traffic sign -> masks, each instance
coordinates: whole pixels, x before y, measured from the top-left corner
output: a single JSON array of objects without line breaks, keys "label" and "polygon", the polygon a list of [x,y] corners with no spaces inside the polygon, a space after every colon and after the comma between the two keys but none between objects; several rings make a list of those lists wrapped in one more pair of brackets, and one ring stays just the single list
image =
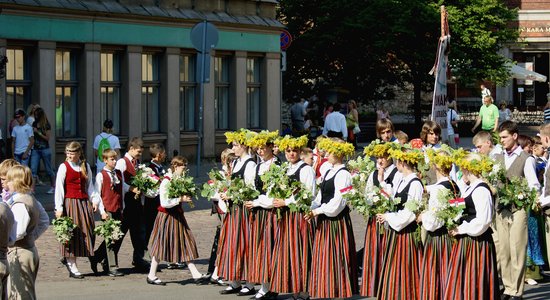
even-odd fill
[{"label": "traffic sign", "polygon": [[292,36],[287,30],[283,30],[281,33],[280,38],[280,42],[281,50],[285,50],[289,47],[292,42]]}]

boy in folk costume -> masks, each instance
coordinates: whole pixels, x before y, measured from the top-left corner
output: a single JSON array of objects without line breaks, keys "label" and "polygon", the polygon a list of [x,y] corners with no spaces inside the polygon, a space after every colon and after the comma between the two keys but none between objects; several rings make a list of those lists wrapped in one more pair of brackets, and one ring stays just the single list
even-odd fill
[{"label": "boy in folk costume", "polygon": [[[550,193],[550,164],[547,162],[544,172],[543,181],[544,187],[543,185],[542,193],[538,201],[539,205],[541,206],[544,217],[545,223],[545,235],[546,243],[547,257],[550,257]],[[547,152],[550,147],[550,122],[541,126],[540,130],[540,134],[541,142]]]},{"label": "boy in folk costume", "polygon": [[[133,248],[133,259],[132,264],[138,269],[145,271],[149,269],[149,264],[144,258],[147,247],[145,237],[145,230],[143,204],[141,198],[131,191],[129,191],[123,194],[124,208],[123,214],[124,218],[121,228],[123,232],[129,230]],[[141,138],[135,137],[128,142],[128,150],[122,159],[118,160],[115,168],[120,171],[126,184],[130,185],[134,176],[136,175],[137,167],[139,165],[143,150],[143,142]]]},{"label": "boy in folk costume", "polygon": [[[497,258],[501,269],[501,276],[504,287],[504,295],[514,299],[522,297],[524,290],[524,282],[528,234],[527,225],[527,214],[525,210],[516,208],[515,205],[505,206],[497,203],[496,227],[498,238]],[[503,162],[506,170],[505,174],[508,179],[518,177],[522,177],[526,178],[530,188],[534,188],[538,191],[540,188],[536,173],[536,166],[535,159],[527,153],[523,151],[522,147],[517,144],[518,134],[518,127],[516,123],[511,121],[505,121],[499,127],[499,132],[500,140],[505,152],[496,156],[497,161]]]}]

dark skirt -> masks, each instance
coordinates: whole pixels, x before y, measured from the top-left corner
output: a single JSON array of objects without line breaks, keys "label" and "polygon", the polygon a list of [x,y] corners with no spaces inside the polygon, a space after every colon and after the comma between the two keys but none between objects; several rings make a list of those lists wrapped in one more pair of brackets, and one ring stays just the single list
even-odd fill
[{"label": "dark skirt", "polygon": [[277,214],[272,209],[255,208],[249,212],[248,218],[250,227],[247,257],[247,282],[254,283],[264,283],[269,282],[273,250],[274,222],[276,222]]},{"label": "dark skirt", "polygon": [[95,238],[94,231],[95,225],[92,202],[87,199],[80,199],[64,198],[64,214],[72,219],[76,227],[73,231],[73,236],[67,245],[61,245],[61,255],[64,257],[88,257],[94,255],[94,248]]},{"label": "dark skirt", "polygon": [[421,299],[434,300],[443,298],[445,294],[445,286],[447,278],[448,268],[453,242],[446,229],[441,229],[435,232],[428,232],[425,243],[422,263],[421,268],[421,288],[420,286]]},{"label": "dark skirt", "polygon": [[371,216],[367,224],[364,246],[363,266],[361,282],[361,288],[360,292],[361,296],[372,297],[376,297],[382,265],[383,257],[386,250],[385,242],[388,231],[383,228],[384,225],[376,221],[375,216]]},{"label": "dark skirt", "polygon": [[246,210],[242,206],[230,204],[228,210],[222,224],[218,244],[218,255],[217,259],[218,273],[221,277],[228,281],[236,281],[245,280],[246,272],[246,263],[245,258],[247,238],[244,237],[248,234],[248,219],[243,220],[244,216],[247,215]]},{"label": "dark skirt", "polygon": [[149,243],[150,254],[159,261],[174,262],[187,262],[198,258],[198,253],[195,240],[185,218],[183,213],[176,213],[172,214],[159,212],[155,220]]}]

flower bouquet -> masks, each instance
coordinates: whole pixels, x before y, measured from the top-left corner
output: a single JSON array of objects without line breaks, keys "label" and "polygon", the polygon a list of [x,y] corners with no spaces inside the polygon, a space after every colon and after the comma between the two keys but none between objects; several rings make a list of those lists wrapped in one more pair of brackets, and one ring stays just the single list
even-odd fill
[{"label": "flower bouquet", "polygon": [[529,187],[526,178],[522,177],[515,177],[506,181],[498,190],[498,198],[499,206],[511,209],[515,208],[519,210],[522,209],[529,209],[537,210],[537,193],[536,189]]},{"label": "flower bouquet", "polygon": [[73,236],[73,230],[77,227],[71,218],[67,216],[63,217],[52,219],[53,230],[57,241],[64,245],[67,245]]},{"label": "flower bouquet", "polygon": [[458,223],[463,214],[463,211],[465,207],[465,203],[463,198],[455,198],[453,192],[447,189],[444,189],[439,191],[437,198],[438,201],[436,207],[431,208],[434,213],[435,217],[439,219],[444,222],[444,226],[449,230],[455,229]]},{"label": "flower bouquet", "polygon": [[242,205],[246,201],[251,200],[257,198],[260,194],[253,185],[246,184],[244,180],[240,178],[234,178],[231,182],[227,190],[227,196],[232,200],[233,204],[238,205]]},{"label": "flower bouquet", "polygon": [[[136,174],[131,181],[131,185],[135,186],[138,190],[146,196],[152,198],[156,197],[158,194],[158,189],[160,185],[160,178],[156,175],[152,169],[143,164],[139,164]],[[136,194],[134,199],[138,199],[139,195],[140,194]]]},{"label": "flower bouquet", "polygon": [[225,191],[230,184],[228,179],[224,176],[222,172],[215,168],[208,173],[209,179],[203,186],[201,190],[201,196],[210,200],[218,191]]},{"label": "flower bouquet", "polygon": [[94,233],[99,236],[103,237],[107,246],[110,247],[114,242],[118,240],[124,236],[124,234],[121,230],[121,221],[110,218],[97,225],[94,229]]},{"label": "flower bouquet", "polygon": [[366,183],[369,175],[374,171],[376,166],[375,162],[368,157],[363,157],[359,156],[354,160],[348,160],[347,165],[348,169],[354,178],[356,176],[361,176],[361,181]]},{"label": "flower bouquet", "polygon": [[[192,198],[196,197],[197,193],[197,188],[194,182],[194,178],[184,173],[180,175],[173,175],[167,187],[167,198],[179,198],[183,196],[188,196]],[[189,206],[194,207],[193,203],[189,201]]]},{"label": "flower bouquet", "polygon": [[292,186],[294,191],[295,191],[294,198],[296,201],[295,203],[291,203],[288,205],[290,212],[295,212],[307,214],[311,211],[311,207],[313,195],[310,189],[301,182],[293,182]]},{"label": "flower bouquet", "polygon": [[[293,184],[290,178],[287,174],[287,171],[290,166],[289,163],[284,163],[280,165],[275,164],[271,164],[269,168],[265,173],[260,176],[263,183],[268,196],[277,199],[286,199],[291,197],[294,191]],[[279,220],[281,216],[280,213],[280,209],[277,209],[277,215]]]}]

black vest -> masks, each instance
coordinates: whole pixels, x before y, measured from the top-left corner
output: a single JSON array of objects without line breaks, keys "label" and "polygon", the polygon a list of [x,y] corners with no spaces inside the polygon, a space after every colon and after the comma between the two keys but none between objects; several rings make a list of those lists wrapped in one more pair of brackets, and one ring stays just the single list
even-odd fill
[{"label": "black vest", "polygon": [[[413,178],[401,192],[397,192],[395,196],[397,198],[398,196],[401,200],[400,203],[396,205],[396,211],[398,211],[404,209],[404,206],[408,199],[408,192],[410,188],[411,183],[415,181],[417,181],[421,183],[421,180],[417,178]],[[400,231],[397,233],[409,233],[415,231],[418,225],[417,224],[415,220],[408,225]]]},{"label": "black vest", "polygon": [[[256,189],[261,193],[265,192],[264,187],[265,186],[263,181],[261,179],[259,172],[261,164],[261,163],[256,166],[256,168],[255,185]],[[273,163],[280,165],[281,163],[275,155]]]},{"label": "black vest", "polygon": [[[254,161],[252,158],[248,158],[243,164],[240,170],[236,172],[231,174],[231,179],[240,178],[244,180],[244,177],[247,164]],[[236,164],[236,161],[234,165],[233,168]]]},{"label": "black vest", "polygon": [[291,180],[292,181],[300,181],[300,173],[302,169],[303,168],[307,165],[306,163],[302,163],[298,168],[293,174],[289,175],[289,177]]},{"label": "black vest", "polygon": [[[468,196],[464,198],[465,204],[466,206],[464,210],[463,209],[463,214],[461,218],[461,221],[465,221],[470,222],[476,217],[476,211],[473,198],[472,196],[474,192],[477,188],[484,187],[488,189],[490,191],[489,187],[486,183],[482,182],[477,185]],[[492,231],[490,227],[487,230],[478,237],[479,238],[483,239],[490,238],[491,236]]]},{"label": "black vest", "polygon": [[[383,181],[388,184],[392,184],[394,178],[396,173],[398,172],[397,168],[394,168],[391,172],[389,176]],[[373,182],[374,186],[379,187],[380,187],[380,183],[378,179],[378,169],[374,171],[373,176]]]},{"label": "black vest", "polygon": [[[335,179],[338,173],[343,170],[347,170],[346,168],[342,168],[337,171],[331,179],[327,180],[326,178],[329,172],[326,173],[320,186],[321,198],[321,203],[327,204],[334,197],[335,191]],[[336,217],[329,217],[325,215],[320,215],[318,220],[329,219],[339,219],[343,217],[347,214],[349,214],[349,209],[347,205]]]}]

